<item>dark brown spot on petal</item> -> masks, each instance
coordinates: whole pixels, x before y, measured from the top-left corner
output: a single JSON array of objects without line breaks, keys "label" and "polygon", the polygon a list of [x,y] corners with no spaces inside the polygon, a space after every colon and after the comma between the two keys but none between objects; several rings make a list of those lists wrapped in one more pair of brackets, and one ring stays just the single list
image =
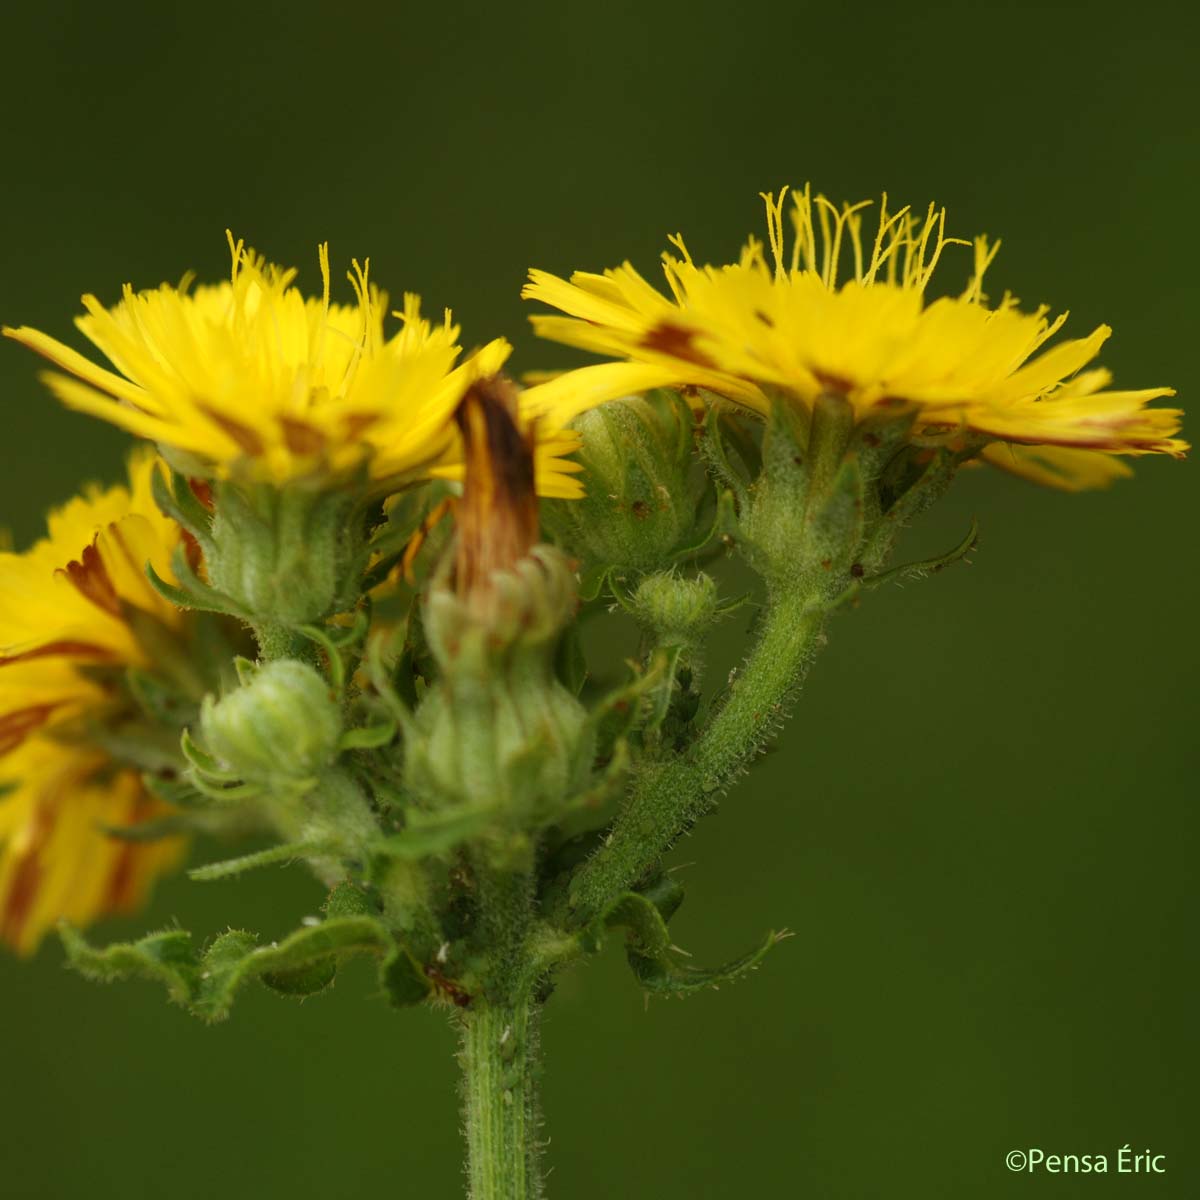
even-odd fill
[{"label": "dark brown spot on petal", "polygon": [[229,437],[248,455],[255,457],[261,456],[265,450],[265,444],[255,430],[206,405],[197,403],[197,408],[207,416],[211,422]]},{"label": "dark brown spot on petal", "polygon": [[55,703],[47,703],[15,710],[0,716],[0,755],[9,752],[22,742],[28,735],[46,722],[59,705]]},{"label": "dark brown spot on petal", "polygon": [[0,655],[0,667],[14,663],[45,657],[61,656],[79,659],[96,660],[113,660],[116,656],[111,649],[82,641],[62,640],[48,643],[30,650],[10,655]]},{"label": "dark brown spot on petal", "polygon": [[345,413],[342,419],[345,436],[349,439],[355,439],[372,426],[378,422],[380,415],[376,413],[360,412]]},{"label": "dark brown spot on petal", "polygon": [[279,421],[287,447],[292,453],[300,455],[314,455],[319,453],[325,448],[326,440],[323,433],[307,423],[291,417],[281,416]]},{"label": "dark brown spot on petal", "polygon": [[52,834],[59,807],[59,788],[39,796],[29,823],[21,832],[24,848],[16,859],[10,873],[8,888],[0,902],[0,937],[14,945],[19,945],[23,931],[33,908],[44,873],[41,866],[41,855]]},{"label": "dark brown spot on petal", "polygon": [[645,335],[640,344],[644,348],[709,369],[715,369],[717,364],[694,345],[696,332],[668,322],[661,322]]},{"label": "dark brown spot on petal", "polygon": [[[104,903],[105,910],[124,911],[132,907],[138,899],[137,890],[138,874],[136,868],[139,855],[145,852],[146,846],[130,841],[123,841],[120,845],[105,888]],[[153,806],[148,795],[140,790],[130,808],[127,824],[132,827],[148,815]]]},{"label": "dark brown spot on petal", "polygon": [[855,385],[852,380],[825,372],[814,372],[815,377],[825,391],[834,393],[840,396],[848,396],[854,389]]},{"label": "dark brown spot on petal", "polygon": [[19,857],[12,868],[7,892],[0,907],[0,937],[15,947],[19,944],[24,927],[32,909],[42,875],[42,871],[37,856],[38,850],[37,846],[30,846]]},{"label": "dark brown spot on petal", "polygon": [[81,553],[80,559],[68,563],[64,573],[81,594],[98,607],[116,617],[121,615],[120,601],[99,553],[95,541]]}]

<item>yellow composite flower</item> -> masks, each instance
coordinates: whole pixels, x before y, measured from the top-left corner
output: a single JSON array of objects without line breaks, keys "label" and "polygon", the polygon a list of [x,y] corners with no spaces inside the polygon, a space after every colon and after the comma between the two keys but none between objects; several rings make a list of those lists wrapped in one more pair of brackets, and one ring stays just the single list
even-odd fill
[{"label": "yellow composite flower", "polygon": [[155,877],[179,859],[181,841],[131,842],[108,836],[104,828],[133,824],[155,815],[161,808],[143,789],[138,772],[119,765],[101,750],[75,738],[57,738],[67,723],[101,710],[112,698],[99,678],[80,669],[95,665],[154,667],[130,626],[130,615],[138,610],[174,629],[185,619],[148,585],[143,566],[149,561],[164,578],[171,578],[170,557],[181,536],[178,527],[160,514],[149,491],[157,456],[145,449],[131,457],[129,487],[92,488],[50,514],[47,536],[23,553],[0,553],[0,832],[0,939],[28,954],[60,918],[81,924],[109,912],[135,908]]},{"label": "yellow composite flower", "polygon": [[576,272],[569,281],[535,269],[522,295],[568,314],[534,316],[534,329],[544,337],[622,360],[574,370],[526,393],[531,411],[543,406],[560,420],[585,406],[656,386],[707,389],[763,414],[774,390],[810,404],[824,390],[846,395],[860,415],[878,406],[901,405],[918,409],[917,437],[968,434],[989,440],[982,457],[1010,471],[1073,490],[1101,485],[1129,472],[1117,456],[1160,453],[1181,457],[1189,447],[1175,436],[1182,416],[1176,408],[1148,408],[1149,401],[1174,394],[1171,388],[1110,391],[1111,376],[1099,368],[1080,373],[1094,359],[1111,330],[1102,325],[1086,337],[1044,346],[1061,329],[1067,314],[1051,319],[1047,307],[1024,313],[1010,294],[989,306],[983,280],[999,246],[980,236],[974,242],[974,270],[962,295],[928,299],[927,288],[945,248],[962,242],[945,236],[945,212],[931,206],[922,220],[906,209],[890,214],[884,195],[874,238],[865,243],[861,211],[869,202],[839,208],[807,188],[792,195],[790,248],[784,226],[786,190],[766,201],[769,249],[752,237],[734,265],[697,266],[679,235],[671,239],[681,256],[663,255],[668,294],[656,290],[628,263],[600,274]]},{"label": "yellow composite flower", "polygon": [[[226,282],[192,287],[190,281],[137,292],[126,284],[120,302],[108,309],[93,295],[85,295],[77,327],[112,363],[111,371],[32,327],[6,328],[4,333],[49,359],[68,374],[47,373],[44,380],[63,403],[182,454],[217,476],[243,473],[279,484],[321,470],[340,470],[368,458],[372,479],[405,481],[434,474],[453,475],[461,465],[453,412],[471,382],[498,373],[512,348],[499,338],[464,358],[449,310],[439,324],[421,317],[419,297],[406,293],[397,331],[384,336],[387,295],[368,281],[368,265],[355,262],[349,277],[357,300],[348,306],[331,302],[328,246],[319,247],[322,295],[308,298],[294,284],[297,271],[272,265],[229,235],[233,268]],[[577,443],[544,420],[539,425],[540,484],[546,495],[580,495],[573,464],[560,457]]]}]

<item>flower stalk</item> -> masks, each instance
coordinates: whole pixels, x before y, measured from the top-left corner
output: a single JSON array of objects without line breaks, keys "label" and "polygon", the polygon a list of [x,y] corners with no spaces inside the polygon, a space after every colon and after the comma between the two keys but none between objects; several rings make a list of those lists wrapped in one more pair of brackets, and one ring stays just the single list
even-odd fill
[{"label": "flower stalk", "polygon": [[537,1200],[544,1195],[539,1136],[540,1118],[537,1083],[539,1068],[538,1006],[528,994],[518,993],[505,1002],[484,1004],[462,1015],[460,1062],[462,1073],[463,1110],[468,1157],[469,1193],[471,1200]]},{"label": "flower stalk", "polygon": [[610,833],[594,855],[581,867],[572,884],[569,900],[571,922],[586,926],[617,896],[643,878],[682,835],[717,804],[736,778],[782,726],[822,640],[827,613],[819,599],[799,590],[777,594],[765,614],[757,644],[732,682],[726,700],[688,750],[664,761],[648,765],[640,772]]}]

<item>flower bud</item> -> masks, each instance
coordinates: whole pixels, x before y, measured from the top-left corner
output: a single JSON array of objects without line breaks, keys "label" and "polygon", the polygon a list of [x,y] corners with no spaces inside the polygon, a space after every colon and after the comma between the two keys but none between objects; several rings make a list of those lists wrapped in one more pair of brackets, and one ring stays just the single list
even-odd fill
[{"label": "flower bud", "polygon": [[692,452],[693,417],[690,408],[676,392],[658,391],[605,404],[577,417],[572,425],[583,437],[577,457],[584,467],[585,498],[545,504],[543,522],[556,541],[586,565],[598,564],[638,572],[649,571],[667,562],[693,530],[704,482]]},{"label": "flower bud", "polygon": [[429,692],[417,713],[418,736],[406,757],[407,781],[411,789],[435,805],[448,802],[495,806],[523,824],[550,819],[563,801],[583,788],[592,764],[592,736],[584,708],[554,675],[554,650],[560,634],[575,606],[575,576],[560,552],[542,545],[513,569],[493,577],[494,601],[486,620],[449,590],[434,591],[425,610],[426,634],[440,669],[439,683]]},{"label": "flower bud", "polygon": [[343,724],[339,708],[330,696],[328,684],[316,670],[300,661],[284,659],[262,665],[249,682],[219,700],[207,697],[201,711],[201,732],[208,751],[247,782],[266,782],[283,778],[300,779],[314,775],[334,761]]},{"label": "flower bud", "polygon": [[657,572],[643,578],[631,599],[631,606],[638,621],[653,633],[659,644],[680,646],[690,650],[696,649],[717,615],[718,599],[716,584],[708,575],[701,573],[693,577],[684,577],[671,572]]},{"label": "flower bud", "polygon": [[476,385],[465,395],[457,417],[464,441],[465,480],[455,545],[434,580],[424,606],[424,631],[439,668],[437,683],[426,695],[416,715],[417,735],[406,745],[406,785],[430,807],[464,804],[497,811],[497,830],[521,831],[553,818],[567,798],[581,790],[589,775],[592,756],[591,734],[584,709],[554,676],[554,653],[560,634],[576,608],[575,575],[563,555],[552,547],[532,545],[537,529],[532,444],[517,415],[515,388],[498,378]]}]

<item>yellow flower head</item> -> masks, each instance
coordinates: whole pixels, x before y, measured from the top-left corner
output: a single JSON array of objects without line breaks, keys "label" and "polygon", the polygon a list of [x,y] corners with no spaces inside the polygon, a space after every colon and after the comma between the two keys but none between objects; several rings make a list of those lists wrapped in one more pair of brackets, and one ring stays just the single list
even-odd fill
[{"label": "yellow flower head", "polygon": [[112,700],[103,682],[79,668],[99,665],[153,667],[131,624],[137,613],[176,628],[183,618],[148,585],[143,566],[148,561],[167,579],[180,530],[158,512],[149,489],[156,456],[144,451],[131,458],[129,487],[93,488],[50,514],[48,535],[25,553],[0,553],[0,790],[0,937],[22,952],[32,952],[45,932],[63,917],[81,924],[105,913],[135,907],[154,878],[179,858],[179,841],[127,842],[105,835],[104,828],[131,824],[154,815],[159,806],[145,793],[137,773],[113,762],[104,752],[74,738],[55,738],[66,723],[99,711]]},{"label": "yellow flower head", "polygon": [[922,220],[907,209],[889,214],[885,194],[873,239],[865,241],[861,211],[869,202],[839,208],[807,189],[792,196],[790,248],[784,227],[785,193],[765,196],[769,247],[752,237],[735,265],[696,266],[679,235],[671,239],[682,257],[663,255],[669,297],[656,290],[628,263],[599,275],[577,272],[568,281],[535,269],[523,294],[569,314],[532,318],[541,336],[626,360],[578,370],[533,390],[527,400],[565,415],[573,401],[592,403],[657,386],[706,388],[761,413],[768,409],[768,391],[780,391],[806,404],[827,390],[846,396],[861,415],[882,405],[917,409],[918,436],[966,433],[994,442],[982,454],[1003,468],[1070,489],[1097,486],[1129,472],[1114,456],[1161,452],[1181,457],[1188,447],[1176,437],[1180,411],[1146,406],[1173,390],[1111,391],[1109,373],[1098,369],[1076,374],[1095,357],[1111,330],[1102,325],[1087,337],[1041,349],[1064,325],[1065,313],[1052,320],[1046,307],[1027,314],[1008,293],[992,308],[983,290],[984,275],[999,247],[981,236],[974,241],[974,271],[963,294],[929,300],[927,288],[945,248],[962,242],[945,236],[945,212],[931,206]]},{"label": "yellow flower head", "polygon": [[[166,285],[139,292],[126,284],[121,300],[110,309],[88,294],[76,326],[110,361],[115,370],[107,369],[29,326],[3,331],[69,373],[46,373],[47,386],[69,407],[92,414],[187,457],[195,473],[240,474],[279,483],[321,470],[339,471],[368,460],[372,479],[401,481],[433,474],[453,474],[459,462],[453,412],[470,383],[496,373],[510,354],[510,344],[498,338],[460,362],[459,330],[447,309],[441,324],[423,319],[418,296],[405,294],[398,331],[384,337],[387,296],[368,281],[368,265],[355,262],[349,277],[356,301],[346,306],[331,302],[328,247],[319,248],[322,295],[307,298],[294,284],[297,272],[272,265],[229,235],[233,263],[229,280],[215,285]],[[574,446],[571,437],[549,433],[538,457],[547,494],[577,495],[580,485],[566,478],[575,467],[557,457]]]}]

